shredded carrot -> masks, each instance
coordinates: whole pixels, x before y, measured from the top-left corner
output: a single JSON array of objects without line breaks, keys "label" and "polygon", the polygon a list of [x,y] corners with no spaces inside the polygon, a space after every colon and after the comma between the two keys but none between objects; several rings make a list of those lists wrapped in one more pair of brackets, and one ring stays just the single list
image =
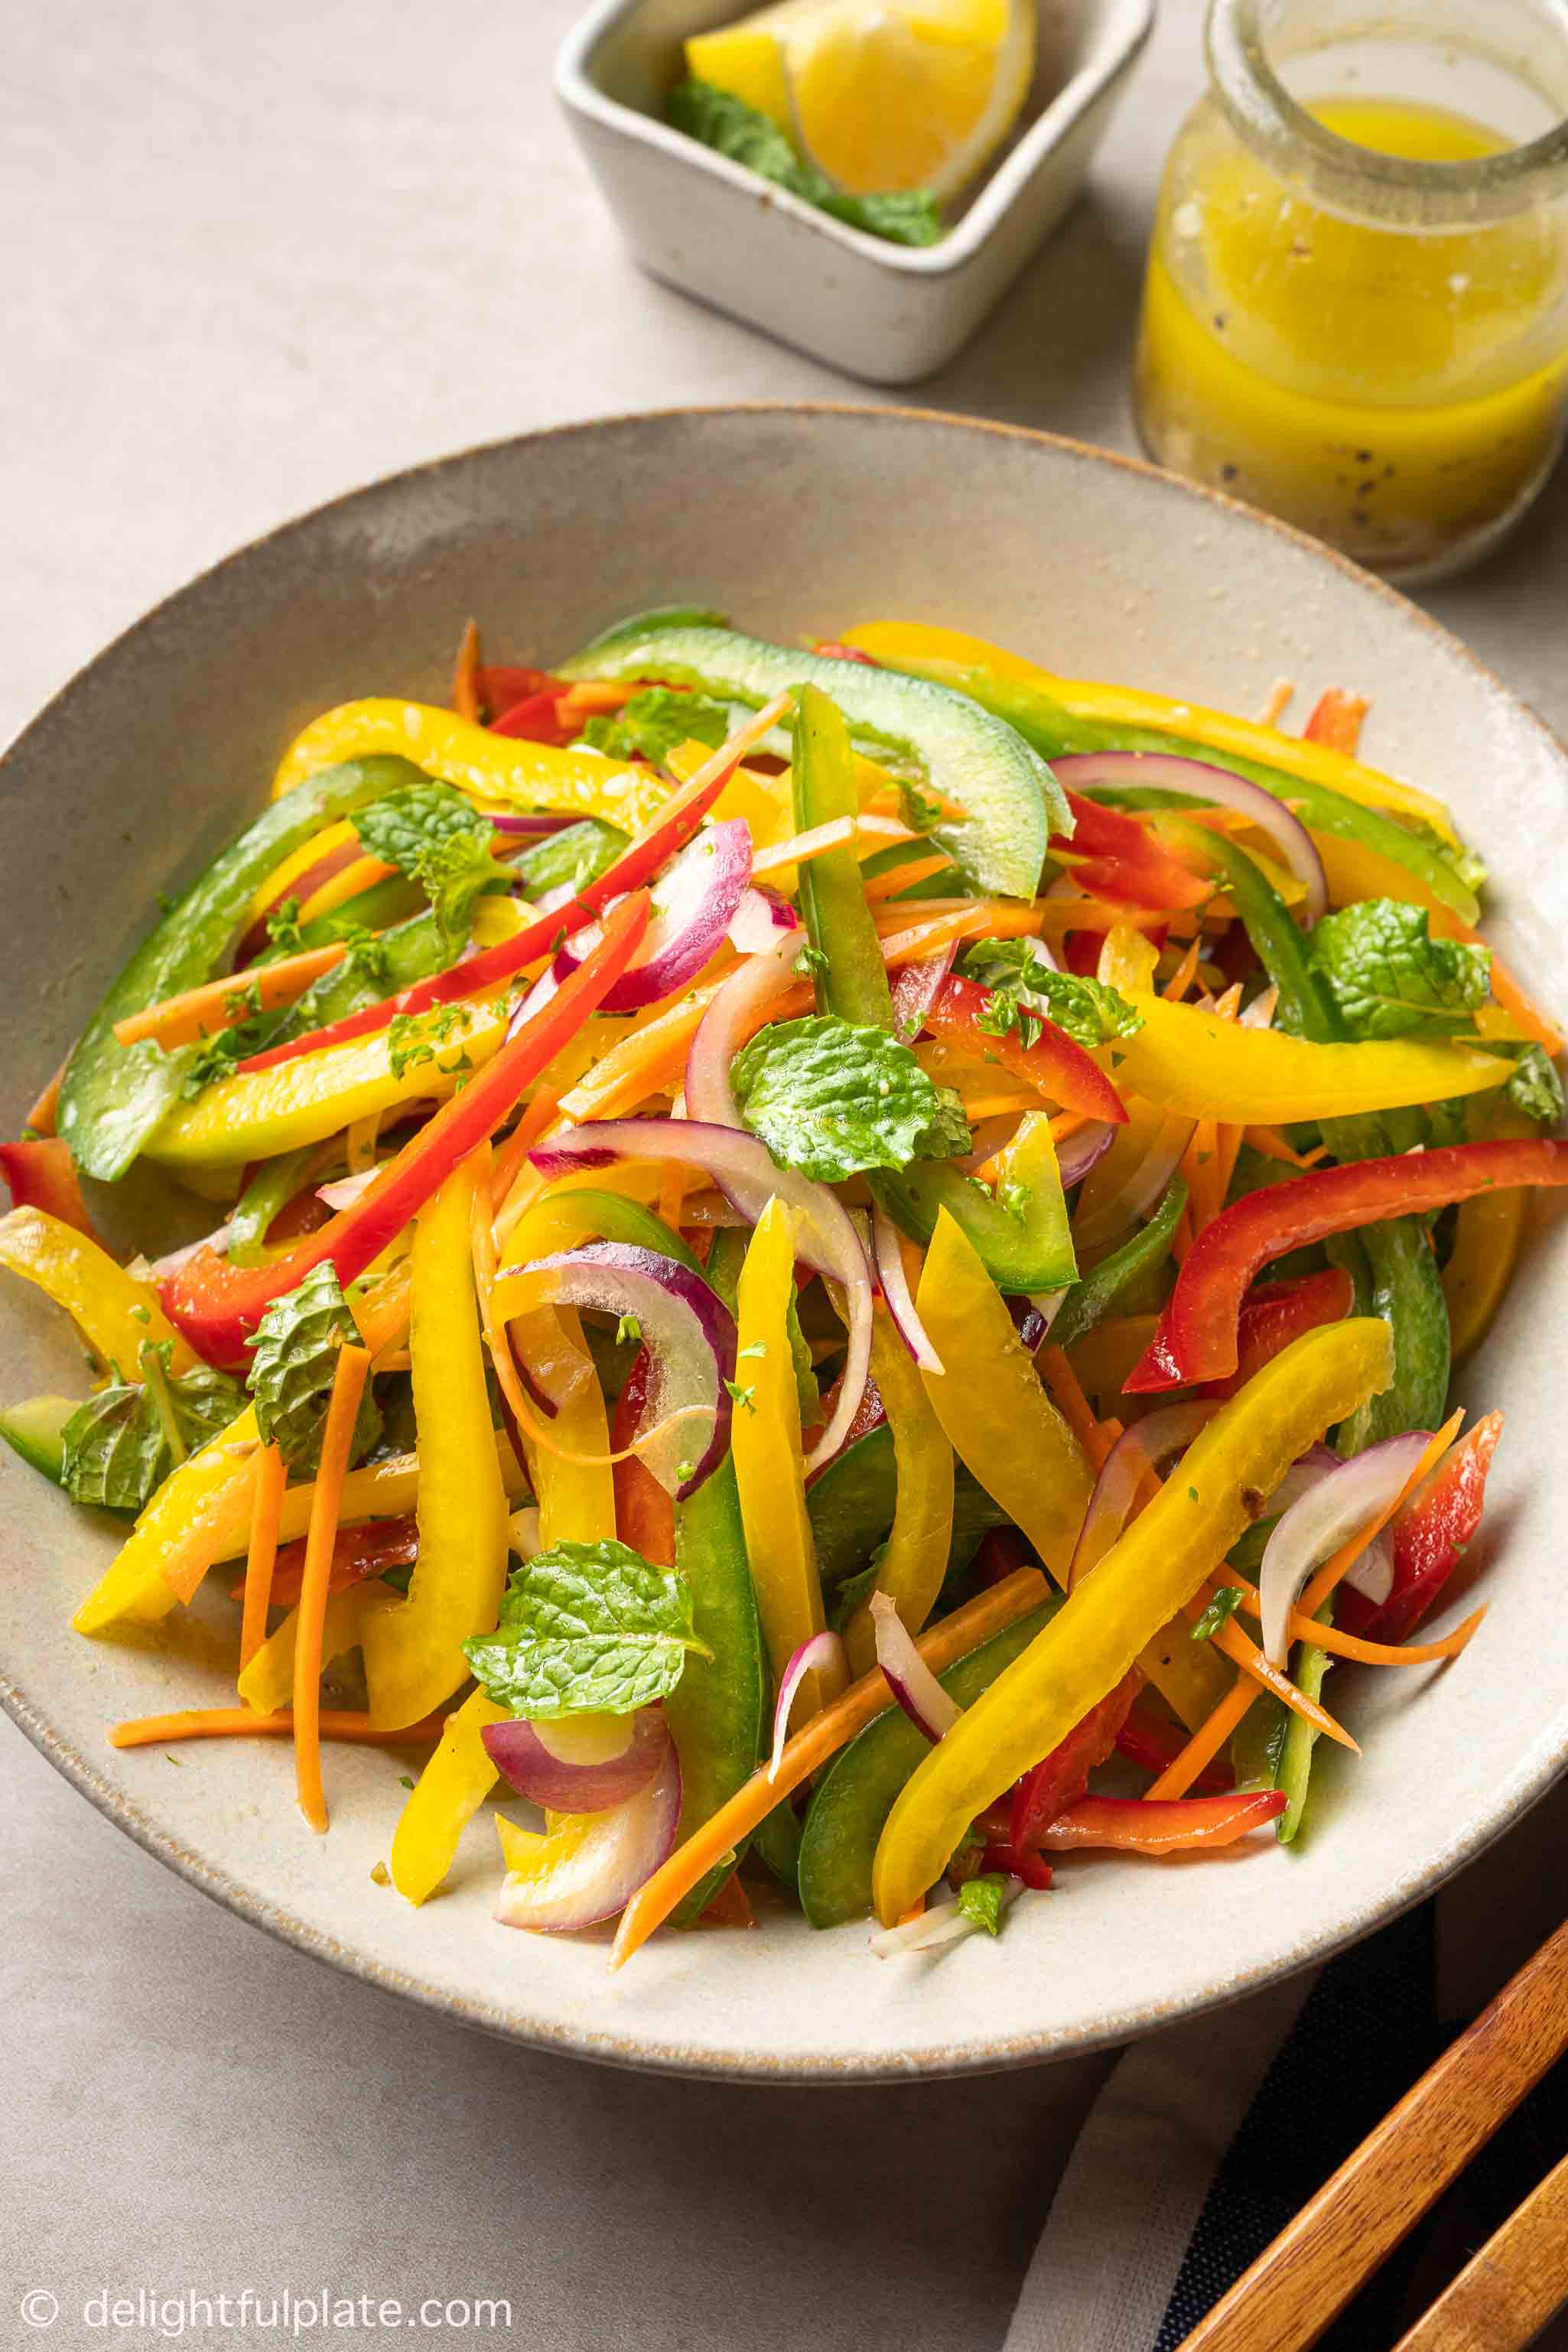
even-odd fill
[{"label": "shredded carrot", "polygon": [[25,1124],[40,1138],[55,1136],[58,1097],[67,1065],[63,1062],[27,1112]]},{"label": "shredded carrot", "polygon": [[1293,698],[1295,691],[1295,682],[1281,676],[1276,679],[1266,698],[1258,718],[1258,724],[1268,727],[1276,726]]},{"label": "shredded carrot", "polygon": [[1168,1002],[1178,1003],[1184,998],[1197,971],[1200,954],[1200,940],[1195,934],[1185,953],[1162,992]]},{"label": "shredded carrot", "polygon": [[1225,1207],[1234,1176],[1246,1130],[1242,1126],[1218,1123],[1215,1128],[1215,1149],[1213,1198],[1215,1215]]},{"label": "shredded carrot", "polygon": [[[111,1727],[108,1735],[110,1746],[123,1748],[202,1738],[294,1736],[294,1711],[281,1708],[269,1715],[259,1715],[248,1707],[183,1710],[162,1716],[127,1719]],[[316,1720],[319,1737],[348,1742],[396,1746],[418,1746],[439,1741],[447,1717],[437,1713],[398,1729],[373,1728],[368,1715],[360,1711],[319,1710]]]},{"label": "shredded carrot", "polygon": [[[1214,1646],[1237,1664],[1255,1689],[1266,1688],[1319,1732],[1355,1753],[1360,1753],[1359,1744],[1318,1702],[1308,1697],[1282,1670],[1274,1666],[1257,1644],[1232,1620],[1222,1625],[1214,1637]],[[1202,1612],[1201,1603],[1195,1599],[1185,1604],[1183,1613],[1193,1622]]]},{"label": "shredded carrot", "polygon": [[[879,1667],[858,1679],[786,1743],[775,1775],[763,1766],[685,1842],[638,1890],[623,1914],[611,1957],[612,1969],[622,1967],[709,1872],[756,1829],[768,1813],[893,1701]],[[1039,1570],[1021,1569],[923,1633],[915,1644],[925,1664],[937,1674],[1041,1602],[1048,1590]]]},{"label": "shredded carrot", "polygon": [[255,1457],[255,1494],[245,1581],[239,1661],[241,1672],[248,1665],[266,1638],[267,1620],[277,1556],[280,1516],[287,1472],[280,1448],[273,1444],[259,1448]]},{"label": "shredded carrot", "polygon": [[1121,1433],[1121,1424],[1115,1424],[1115,1435],[1110,1434],[1111,1424],[1097,1423],[1077,1375],[1063,1348],[1049,1342],[1040,1349],[1037,1362],[1047,1391],[1098,1473]]},{"label": "shredded carrot", "polygon": [[526,1163],[528,1154],[558,1111],[560,1090],[542,1081],[504,1146],[496,1152],[490,1180],[491,1214],[497,1214]]},{"label": "shredded carrot", "polygon": [[320,1681],[322,1661],[322,1628],[343,1485],[352,1451],[354,1427],[372,1358],[365,1349],[345,1344],[339,1352],[323,1433],[299,1606],[294,1681],[296,1779],[299,1804],[307,1822],[320,1834],[329,1823],[320,1763]]},{"label": "shredded carrot", "polygon": [[1321,693],[1302,730],[1304,739],[1319,742],[1352,759],[1357,756],[1363,722],[1370,707],[1369,698],[1332,687]]},{"label": "shredded carrot", "polygon": [[1193,1134],[1178,1168],[1188,1187],[1188,1205],[1184,1213],[1188,1219],[1191,1236],[1194,1238],[1217,1213],[1218,1203],[1215,1197],[1215,1177],[1217,1149],[1215,1121],[1201,1118],[1194,1125]]},{"label": "shredded carrot", "polygon": [[923,1916],[926,1907],[926,1896],[922,1894],[900,1916],[896,1924],[900,1927],[911,1924],[916,1920]]},{"label": "shredded carrot", "polygon": [[668,1161],[664,1164],[656,1212],[670,1231],[679,1232],[686,1188],[686,1170],[679,1162]]},{"label": "shredded carrot", "polygon": [[1326,1155],[1328,1147],[1320,1145],[1305,1154],[1297,1151],[1276,1129],[1265,1126],[1249,1125],[1243,1130],[1245,1141],[1266,1158],[1303,1170],[1317,1165]]},{"label": "shredded carrot", "polygon": [[455,665],[451,695],[452,708],[458,716],[473,723],[483,723],[486,716],[482,692],[482,656],[479,632],[477,622],[470,616],[464,627]]},{"label": "shredded carrot", "polygon": [[[1342,1547],[1309,1583],[1298,1604],[1298,1613],[1311,1621],[1325,1599],[1385,1525],[1395,1517],[1445,1452],[1463,1420],[1458,1412],[1428,1444],[1399,1495]],[[1183,1796],[1241,1721],[1258,1695],[1258,1685],[1245,1674],[1147,1792],[1147,1799]],[[1226,1624],[1220,1638],[1233,1629]]]},{"label": "shredded carrot", "polygon": [[1194,1226],[1190,1202],[1181,1212],[1173,1233],[1172,1250],[1178,1266],[1184,1265],[1194,1240]]},{"label": "shredded carrot", "polygon": [[934,876],[952,865],[952,859],[944,855],[938,855],[895,866],[864,880],[864,891],[867,901],[874,905]]},{"label": "shredded carrot", "polygon": [[342,943],[332,943],[258,967],[253,971],[226,976],[169,998],[114,1024],[116,1041],[125,1046],[151,1038],[165,1047],[189,1042],[226,1027],[254,1009],[271,1011],[293,1003],[314,981],[341,962],[347,951]]},{"label": "shredded carrot", "polygon": [[[1038,934],[1043,921],[1040,907],[1020,902],[1014,904],[974,902],[946,909],[938,901],[928,902],[939,911],[904,929],[887,929],[879,940],[884,962],[889,968],[930,955],[949,942],[972,936],[1007,938]],[[910,908],[895,902],[879,910],[889,923],[908,922]]]},{"label": "shredded carrot", "polygon": [[[1450,1633],[1430,1642],[1414,1644],[1387,1644],[1362,1638],[1334,1625],[1322,1623],[1296,1608],[1290,1612],[1289,1629],[1292,1641],[1307,1641],[1326,1651],[1352,1662],[1379,1666],[1411,1665],[1431,1663],[1460,1654],[1488,1612],[1483,1604]],[[1238,1607],[1257,1617],[1261,1601],[1257,1588],[1227,1566],[1215,1573],[1198,1600],[1200,1608],[1207,1606],[1222,1585],[1238,1587],[1244,1597]]]},{"label": "shredded carrot", "polygon": [[697,1924],[701,1927],[754,1928],[757,1923],[745,1890],[737,1874],[732,1872],[717,1890],[699,1916]]},{"label": "shredded carrot", "polygon": [[573,719],[613,712],[623,708],[638,689],[609,681],[583,681],[569,686],[557,698],[557,710],[565,718]]},{"label": "shredded carrot", "polygon": [[[1536,1004],[1492,949],[1489,977],[1491,994],[1530,1039],[1540,1044],[1553,1059],[1563,1050],[1564,1037],[1557,1024]],[[1469,945],[1487,946],[1479,931],[1448,908],[1435,902],[1427,908],[1430,935],[1459,940]]]}]

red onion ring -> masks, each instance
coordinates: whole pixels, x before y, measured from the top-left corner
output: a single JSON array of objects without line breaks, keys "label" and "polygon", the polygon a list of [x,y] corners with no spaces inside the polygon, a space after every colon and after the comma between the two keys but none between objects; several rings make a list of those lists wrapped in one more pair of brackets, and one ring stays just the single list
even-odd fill
[{"label": "red onion ring", "polygon": [[666,1752],[652,1779],[639,1790],[608,1811],[557,1819],[539,1843],[539,1873],[509,1872],[499,1895],[494,1916],[502,1926],[555,1932],[582,1929],[619,1915],[632,1896],[675,1848],[681,1810],[681,1777],[674,1744],[666,1731]]},{"label": "red onion ring", "polygon": [[1303,886],[1310,921],[1316,922],[1327,909],[1328,895],[1323,865],[1306,828],[1282,800],[1250,780],[1213,764],[1173,754],[1131,751],[1100,751],[1053,759],[1052,767],[1064,788],[1089,793],[1098,789],[1154,789],[1237,811],[1272,839],[1289,868]]},{"label": "red onion ring", "polygon": [[944,1369],[921,1322],[909,1286],[897,1229],[879,1204],[872,1209],[873,1259],[879,1281],[891,1318],[910,1355],[922,1370],[942,1376]]},{"label": "red onion ring", "polygon": [[[751,834],[742,819],[705,825],[668,866],[652,888],[649,923],[637,959],[608,992],[600,1009],[608,1013],[629,1013],[660,1001],[690,981],[710,961],[721,944],[750,883],[752,860]],[[580,930],[556,955],[552,971],[562,982],[599,945],[603,927],[596,922]],[[605,909],[606,917],[619,901],[610,900]]]},{"label": "red onion ring", "polygon": [[774,1714],[773,1746],[766,1777],[771,1780],[776,1779],[789,1734],[789,1721],[794,1701],[805,1675],[816,1670],[847,1678],[847,1662],[843,1641],[837,1633],[823,1630],[797,1647],[788,1661],[779,1684]]},{"label": "red onion ring", "polygon": [[730,943],[742,954],[752,955],[764,951],[777,943],[780,933],[799,930],[798,918],[786,900],[763,886],[752,884],[743,892],[727,932]]},{"label": "red onion ring", "polygon": [[486,820],[499,834],[522,837],[547,836],[569,828],[583,821],[574,814],[542,812],[486,812]]},{"label": "red onion ring", "polygon": [[874,1629],[878,1664],[899,1706],[933,1745],[957,1721],[963,1711],[942,1685],[921,1655],[890,1596],[875,1591],[868,1603]]},{"label": "red onion ring", "polygon": [[872,1289],[866,1253],[848,1213],[829,1188],[775,1165],[762,1140],[743,1129],[693,1118],[594,1121],[568,1129],[529,1153],[531,1165],[547,1178],[627,1160],[660,1160],[701,1169],[714,1179],[736,1210],[753,1225],[775,1194],[795,1212],[796,1255],[816,1272],[844,1286],[848,1309],[848,1340],[846,1365],[833,1416],[805,1465],[808,1473],[823,1465],[841,1446],[864,1392],[869,1364]]},{"label": "red onion ring", "polygon": [[1089,1121],[1065,1139],[1058,1154],[1058,1171],[1064,1190],[1080,1182],[1109,1149],[1118,1130],[1109,1121]]},{"label": "red onion ring", "polygon": [[904,965],[892,980],[891,990],[895,1034],[901,1042],[911,1043],[920,1035],[956,957],[958,941],[953,940],[937,955]]},{"label": "red onion ring", "polygon": [[689,1118],[744,1133],[729,1079],[731,1061],[759,1014],[793,987],[799,946],[795,933],[786,933],[742,964],[718,989],[691,1040],[684,1074],[685,1108]]},{"label": "red onion ring", "polygon": [[1398,1496],[1429,1443],[1431,1432],[1415,1431],[1391,1438],[1344,1462],[1320,1479],[1281,1515],[1265,1550],[1258,1575],[1262,1646],[1270,1664],[1283,1667],[1290,1649],[1289,1616],[1309,1577],[1363,1526]]},{"label": "red onion ring", "polygon": [[652,1779],[669,1748],[669,1736],[661,1715],[650,1706],[622,1717],[587,1716],[538,1723],[519,1718],[484,1727],[481,1736],[488,1756],[503,1777],[521,1795],[551,1811],[584,1814],[605,1811],[637,1793]]},{"label": "red onion ring", "polygon": [[1151,1211],[1164,1193],[1192,1139],[1197,1121],[1172,1111],[1166,1115],[1144,1158],[1114,1194],[1075,1227],[1073,1240],[1079,1250],[1096,1248],[1112,1240]]}]

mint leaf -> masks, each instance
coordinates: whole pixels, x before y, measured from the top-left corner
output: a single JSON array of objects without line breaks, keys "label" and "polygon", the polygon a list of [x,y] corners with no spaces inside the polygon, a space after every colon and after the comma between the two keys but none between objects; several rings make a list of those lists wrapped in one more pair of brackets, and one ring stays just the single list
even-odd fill
[{"label": "mint leaf", "polygon": [[1037,1042],[1046,1019],[1088,1050],[1142,1026],[1142,1016],[1115,990],[1092,978],[1055,971],[1035,955],[1029,940],[982,942],[959,958],[958,971],[993,990],[991,1003],[978,1015],[978,1027],[989,1034],[1003,1037],[1016,1030],[1026,1048]]},{"label": "mint leaf", "polygon": [[[271,1302],[258,1328],[248,1381],[263,1444],[279,1445],[290,1470],[312,1474],[319,1465],[322,1433],[339,1352],[343,1343],[358,1343],[358,1329],[345,1303],[334,1266],[329,1259],[314,1268],[294,1290]],[[376,1442],[383,1423],[381,1415],[367,1381],[355,1426],[350,1460],[361,1458]]]},{"label": "mint leaf", "polygon": [[939,1160],[967,1154],[973,1148],[973,1139],[960,1095],[953,1089],[937,1087],[937,1114],[921,1136],[912,1157],[924,1160]]},{"label": "mint leaf", "polygon": [[1504,1091],[1511,1107],[1544,1126],[1557,1127],[1564,1117],[1564,1095],[1561,1076],[1555,1066],[1539,1044],[1531,1043],[1523,1049]]},{"label": "mint leaf", "polygon": [[994,1873],[978,1875],[966,1881],[959,1892],[958,1905],[961,1915],[994,1937],[999,1934],[1008,1882],[1005,1874]]},{"label": "mint leaf", "polygon": [[656,1568],[626,1545],[608,1538],[591,1545],[561,1541],[516,1570],[502,1600],[496,1634],[464,1643],[464,1654],[488,1696],[520,1717],[545,1719],[587,1712],[628,1713],[666,1697],[680,1681],[689,1652],[712,1656],[694,1634],[692,1597],[685,1580],[675,1570]]},{"label": "mint leaf", "polygon": [[731,93],[690,79],[675,88],[667,102],[667,117],[674,127],[814,205],[868,234],[910,246],[927,246],[939,240],[943,233],[937,200],[929,191],[893,192],[858,196],[840,194],[824,174],[800,159],[787,135],[769,118]]},{"label": "mint leaf", "polygon": [[1189,1628],[1189,1637],[1194,1641],[1211,1641],[1232,1617],[1246,1597],[1242,1586],[1226,1585],[1218,1589],[1200,1616]]},{"label": "mint leaf", "polygon": [[62,1482],[75,1501],[114,1509],[140,1510],[174,1467],[175,1451],[170,1441],[171,1424],[182,1455],[193,1453],[226,1429],[244,1409],[245,1391],[240,1381],[204,1365],[178,1377],[169,1371],[174,1348],[169,1341],[143,1344],[141,1352],[142,1384],[118,1380],[79,1408],[64,1425]]},{"label": "mint leaf", "polygon": [[823,1181],[835,1181],[870,1168],[904,1169],[942,1114],[937,1090],[910,1051],[879,1027],[855,1024],[832,1015],[816,1015],[769,1026],[735,1057],[731,1075],[738,1106],[748,1126],[763,1139],[775,1160]]},{"label": "mint leaf", "polygon": [[577,892],[607,870],[626,848],[629,835],[599,819],[588,819],[547,836],[512,863],[511,872],[526,896],[538,899],[557,889]]},{"label": "mint leaf", "polygon": [[1487,949],[1430,936],[1426,909],[1397,900],[1384,898],[1356,902],[1325,917],[1310,934],[1309,953],[1352,1036],[1361,1040],[1453,1037],[1472,1031],[1474,1013],[1488,993],[1490,959]]},{"label": "mint leaf", "polygon": [[490,847],[494,828],[466,797],[450,785],[426,782],[393,792],[356,814],[355,824],[362,846],[371,855],[409,876],[426,890],[448,961],[455,959],[468,940],[475,899],[493,885],[510,887],[514,875],[493,857]]},{"label": "mint leaf", "polygon": [[616,715],[591,718],[583,730],[583,741],[613,758],[640,757],[661,767],[674,750],[690,739],[717,750],[731,732],[729,706],[701,694],[656,687],[632,698]]}]

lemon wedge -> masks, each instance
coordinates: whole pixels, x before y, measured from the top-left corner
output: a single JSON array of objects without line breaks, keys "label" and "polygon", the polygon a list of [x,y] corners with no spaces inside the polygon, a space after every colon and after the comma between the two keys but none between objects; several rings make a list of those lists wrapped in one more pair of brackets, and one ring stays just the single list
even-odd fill
[{"label": "lemon wedge", "polygon": [[741,22],[686,42],[689,73],[740,98],[785,130],[803,156],[845,193],[858,194],[929,188],[942,200],[952,196],[981,171],[1014,129],[1027,97],[1036,62],[1035,0],[778,0]]}]

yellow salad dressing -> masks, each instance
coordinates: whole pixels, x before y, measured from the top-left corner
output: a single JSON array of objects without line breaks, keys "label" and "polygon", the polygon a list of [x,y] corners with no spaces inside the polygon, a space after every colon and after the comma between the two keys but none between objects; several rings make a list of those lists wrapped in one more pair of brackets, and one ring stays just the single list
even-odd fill
[{"label": "yellow salad dressing", "polygon": [[[1139,362],[1139,422],[1160,461],[1264,507],[1366,561],[1409,572],[1441,563],[1447,551],[1500,528],[1533,494],[1560,446],[1568,362],[1568,236],[1559,209],[1541,207],[1490,225],[1425,232],[1326,210],[1274,173],[1234,136],[1211,101],[1192,117],[1172,153],[1148,274]],[[1510,143],[1477,121],[1430,105],[1346,97],[1310,109],[1323,127],[1361,147],[1427,163],[1464,163],[1501,152]]]}]

